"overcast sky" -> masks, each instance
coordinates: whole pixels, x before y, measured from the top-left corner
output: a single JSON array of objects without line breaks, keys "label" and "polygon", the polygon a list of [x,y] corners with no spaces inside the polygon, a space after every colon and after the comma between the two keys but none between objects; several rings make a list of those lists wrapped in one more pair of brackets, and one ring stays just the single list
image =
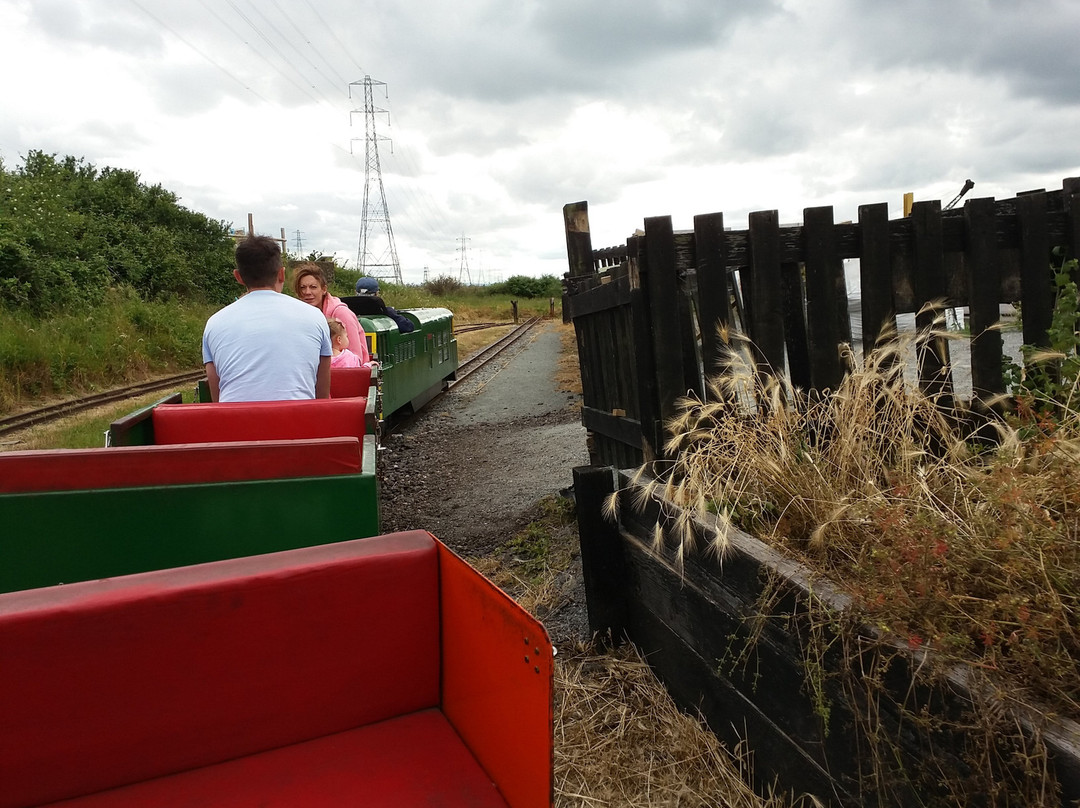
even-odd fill
[{"label": "overcast sky", "polygon": [[[903,192],[947,203],[970,177],[974,196],[1006,197],[1033,188],[1060,189],[1062,177],[1080,175],[1080,3],[1073,0],[773,0],[0,0],[0,157],[11,170],[32,148],[134,171],[176,193],[186,207],[244,228],[251,212],[258,232],[287,237],[291,251],[332,253],[356,266],[365,186],[365,126],[363,84],[366,75],[375,81],[379,152],[387,205],[405,282],[466,272],[473,282],[566,272],[562,205],[587,199],[595,247],[618,245],[648,216],[672,214],[676,229],[690,228],[695,214],[722,210],[729,226],[744,227],[750,210],[779,209],[781,223],[801,221],[803,207],[833,204],[838,220],[856,218],[858,204],[888,202],[891,216],[901,215]],[[375,222],[370,253],[385,262],[384,227]],[[381,212],[378,184],[370,185],[370,206]]]}]

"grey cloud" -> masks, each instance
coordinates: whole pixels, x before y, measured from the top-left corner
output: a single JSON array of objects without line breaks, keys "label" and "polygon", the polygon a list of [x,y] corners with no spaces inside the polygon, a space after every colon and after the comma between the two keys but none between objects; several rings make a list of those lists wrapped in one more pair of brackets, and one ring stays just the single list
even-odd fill
[{"label": "grey cloud", "polygon": [[997,1],[977,3],[946,3],[924,0],[902,3],[881,3],[874,0],[852,0],[851,17],[862,22],[844,39],[843,44],[861,59],[884,70],[900,66],[921,66],[940,71],[964,71],[983,78],[996,78],[1008,84],[1019,97],[1034,95],[1044,100],[1074,103],[1080,100],[1080,82],[1075,81],[1080,69],[1080,53],[1074,44],[1080,27],[1080,5],[1068,0],[1047,0],[1038,4]]},{"label": "grey cloud", "polygon": [[160,52],[163,44],[160,30],[149,24],[146,18],[141,19],[131,14],[128,8],[114,4],[101,6],[95,3],[73,3],[68,0],[37,0],[32,4],[31,21],[54,38],[73,45],[82,44],[137,55],[147,55]]},{"label": "grey cloud", "polygon": [[777,5],[773,2],[744,3],[733,0],[640,0],[631,4],[617,0],[596,0],[586,3],[575,0],[549,0],[540,4],[535,17],[536,29],[560,56],[576,64],[639,64],[645,66],[650,60],[665,53],[718,44],[740,23],[750,19],[759,20],[774,13]]}]

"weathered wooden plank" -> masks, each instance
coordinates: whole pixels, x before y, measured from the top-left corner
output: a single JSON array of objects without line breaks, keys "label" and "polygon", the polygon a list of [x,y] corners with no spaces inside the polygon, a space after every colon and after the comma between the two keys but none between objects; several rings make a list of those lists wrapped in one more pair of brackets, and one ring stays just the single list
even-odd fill
[{"label": "weathered wooden plank", "polygon": [[626,571],[621,539],[616,525],[603,516],[605,499],[615,491],[614,470],[609,467],[583,466],[572,469],[573,476],[582,564],[590,631],[602,641],[607,636],[620,643],[625,632],[627,607],[624,586]]},{"label": "weathered wooden plank", "polygon": [[619,415],[589,407],[582,407],[582,423],[587,429],[601,434],[620,442],[640,449],[642,445],[641,423],[637,420],[623,415]]},{"label": "weathered wooden plank", "polygon": [[697,244],[697,278],[703,362],[706,374],[710,375],[716,372],[724,355],[720,341],[719,329],[729,329],[731,325],[730,292],[727,265],[727,250],[728,244],[724,230],[723,213],[702,214],[694,217],[694,231]]},{"label": "weathered wooden plank", "polygon": [[679,314],[678,289],[675,260],[674,237],[671,217],[652,217],[645,220],[645,249],[647,264],[642,270],[642,287],[648,298],[649,319],[646,326],[651,334],[656,366],[657,390],[660,416],[665,422],[674,417],[677,411],[676,402],[685,393],[681,327]]},{"label": "weathered wooden plank", "polygon": [[705,381],[700,346],[700,328],[696,306],[696,270],[680,266],[677,271],[677,298],[679,321],[680,347],[682,355],[681,365],[683,372],[682,394],[686,395],[692,391],[699,399],[703,399],[705,394]]},{"label": "weathered wooden plank", "polygon": [[1017,197],[1016,206],[1020,237],[1020,266],[1022,294],[1022,322],[1024,343],[1043,347],[1048,345],[1048,333],[1051,326],[1055,299],[1055,289],[1050,269],[1050,246],[1047,222],[1047,196],[1045,191],[1034,191]]},{"label": "weathered wooden plank", "polygon": [[813,387],[813,381],[806,312],[804,308],[805,293],[799,264],[786,262],[781,265],[781,273],[782,283],[781,294],[788,376],[792,385],[797,388],[807,390]]},{"label": "weathered wooden plank", "polygon": [[622,305],[629,305],[630,289],[629,277],[623,276],[614,278],[609,282],[567,297],[566,305],[569,309],[569,315],[571,319],[586,316]]},{"label": "weathered wooden plank", "polygon": [[944,338],[931,335],[931,331],[942,327],[943,308],[945,291],[940,201],[915,202],[912,210],[914,259],[913,272],[915,299],[917,307],[916,326],[920,332],[917,342],[920,387],[929,395],[947,397],[952,391],[948,346]]},{"label": "weathered wooden plank", "polygon": [[863,351],[867,353],[876,345],[879,337],[884,331],[895,334],[895,307],[893,303],[893,287],[887,203],[859,206],[860,266],[860,285]]},{"label": "weathered wooden plank", "polygon": [[[753,690],[741,690],[718,672],[716,660],[699,655],[697,648],[652,609],[666,604],[675,609],[686,608],[693,610],[702,600],[697,590],[681,587],[677,572],[650,562],[645,545],[623,536],[629,571],[623,585],[627,590],[627,629],[632,639],[678,705],[688,712],[700,714],[714,732],[732,748],[744,743],[754,751],[753,777],[758,788],[765,792],[773,786],[816,795],[826,805],[859,805],[858,800],[842,791],[825,767],[789,736],[746,695]],[[784,694],[797,697],[801,689],[797,686]]]},{"label": "weathered wooden plank", "polygon": [[566,204],[563,209],[564,226],[566,239],[568,259],[571,275],[586,275],[591,274],[595,271],[592,259],[592,248],[588,212],[588,205],[586,201]]},{"label": "weathered wooden plank", "polygon": [[761,374],[782,375],[785,370],[785,342],[783,312],[781,264],[778,211],[756,211],[749,215],[749,226],[751,262],[749,276],[749,333]]},{"label": "weathered wooden plank", "polygon": [[994,229],[994,210],[992,198],[968,199],[964,207],[964,218],[968,234],[965,258],[969,273],[970,327],[972,337],[970,350],[973,391],[974,399],[985,408],[997,396],[1004,392],[1002,361],[1002,337],[997,325],[1000,318],[999,294],[1001,270]]},{"label": "weathered wooden plank", "polygon": [[806,306],[808,313],[808,349],[811,372],[812,387],[818,390],[837,389],[845,374],[839,351],[840,343],[851,341],[842,263],[837,253],[833,220],[833,209],[829,207],[804,208]]},{"label": "weathered wooden plank", "polygon": [[659,457],[663,442],[663,422],[660,414],[657,375],[657,361],[651,332],[649,302],[642,287],[643,263],[647,262],[643,245],[643,237],[633,237],[627,241],[628,260],[632,279],[636,276],[637,282],[632,284],[631,301],[635,362],[637,373],[638,413],[642,426],[643,448],[643,460],[647,462]]}]

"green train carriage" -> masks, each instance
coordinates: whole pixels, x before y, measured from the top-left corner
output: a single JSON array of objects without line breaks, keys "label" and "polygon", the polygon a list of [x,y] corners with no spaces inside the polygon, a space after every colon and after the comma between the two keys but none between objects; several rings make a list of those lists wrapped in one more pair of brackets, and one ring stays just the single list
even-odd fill
[{"label": "green train carriage", "polygon": [[384,418],[408,406],[415,412],[446,388],[456,377],[459,361],[452,312],[444,308],[420,308],[397,311],[415,325],[413,331],[402,334],[395,320],[383,315],[359,315],[359,321],[367,336],[370,353],[380,364],[382,411]]}]

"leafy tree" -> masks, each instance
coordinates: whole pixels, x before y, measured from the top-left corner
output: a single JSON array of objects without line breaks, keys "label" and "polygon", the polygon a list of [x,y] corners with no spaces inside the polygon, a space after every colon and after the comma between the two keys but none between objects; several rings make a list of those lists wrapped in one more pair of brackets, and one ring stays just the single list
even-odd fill
[{"label": "leafy tree", "polygon": [[146,186],[135,172],[111,168],[98,169],[79,158],[57,156],[34,150],[27,155],[21,168],[10,171],[0,162],[0,302],[27,309],[39,315],[52,311],[95,306],[110,287],[130,287],[145,300],[180,298],[223,304],[235,297],[235,283],[231,276],[233,244],[225,224],[184,208],[173,193],[158,185]]}]

